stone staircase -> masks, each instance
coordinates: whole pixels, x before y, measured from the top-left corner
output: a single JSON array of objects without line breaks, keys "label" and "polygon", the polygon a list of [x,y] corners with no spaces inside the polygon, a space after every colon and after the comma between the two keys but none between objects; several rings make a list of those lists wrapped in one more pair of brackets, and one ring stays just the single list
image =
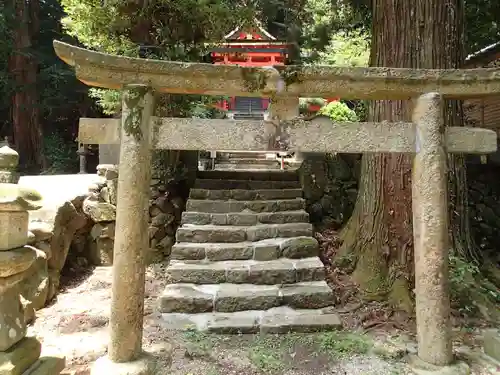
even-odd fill
[{"label": "stone staircase", "polygon": [[220,333],[250,333],[261,332],[278,333],[292,331],[305,332],[339,328],[340,324],[338,316],[329,312],[333,299],[332,291],[325,282],[324,267],[318,256],[318,243],[312,236],[311,226],[296,173],[291,171],[238,172],[234,171],[200,171],[195,186],[192,190],[182,220],[182,225],[177,232],[177,241],[172,250],[171,261],[167,270],[170,281],[159,301],[159,308],[168,327],[175,329],[195,328],[199,330]]}]

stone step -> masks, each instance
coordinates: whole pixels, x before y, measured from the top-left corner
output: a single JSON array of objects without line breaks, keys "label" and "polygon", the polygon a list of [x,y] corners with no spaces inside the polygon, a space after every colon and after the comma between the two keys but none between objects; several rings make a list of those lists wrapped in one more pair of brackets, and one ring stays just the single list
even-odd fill
[{"label": "stone step", "polygon": [[[243,189],[247,190],[260,189],[301,189],[300,182],[292,180],[288,181],[268,181],[246,180],[234,180],[226,179],[228,180],[214,179],[196,179],[194,187],[196,189]],[[212,171],[198,171],[198,175],[202,172],[214,172]]]},{"label": "stone step", "polygon": [[266,310],[283,305],[298,309],[318,309],[333,305],[334,301],[333,292],[324,280],[291,284],[269,285],[235,284],[207,284],[203,285],[189,284],[171,284],[166,287],[158,302],[159,311],[163,313],[195,313],[218,312],[232,312],[250,310]]},{"label": "stone step", "polygon": [[249,334],[254,333],[273,334],[294,332],[303,333],[307,333],[332,330],[338,330],[342,328],[342,324],[338,315],[334,313],[329,313],[328,309],[293,309],[286,306],[282,306],[265,310],[256,310],[228,313],[217,312],[193,314],[177,313],[165,313],[161,315],[162,323],[162,327],[168,330],[185,330],[194,328],[199,331],[204,332],[222,334]]},{"label": "stone step", "polygon": [[186,206],[186,211],[195,212],[218,213],[233,213],[245,211],[251,213],[293,211],[301,210],[305,209],[305,200],[301,198],[293,198],[295,199],[271,200],[262,200],[240,201],[234,200],[230,201],[212,200],[206,200],[188,199]]},{"label": "stone step", "polygon": [[215,163],[215,171],[244,171],[250,173],[265,171],[272,170],[280,170],[280,165],[276,163],[277,164],[234,164],[222,162],[223,163]]},{"label": "stone step", "polygon": [[243,260],[259,260],[263,261],[283,258],[297,259],[302,258],[315,257],[319,255],[319,245],[314,237],[303,237],[275,238],[252,242],[226,243],[200,243],[178,242],[172,247],[171,260],[199,260],[206,259],[210,261]]},{"label": "stone step", "polygon": [[177,229],[176,238],[177,242],[194,242],[198,243],[213,242],[231,243],[249,241],[256,241],[273,238],[281,237],[286,238],[300,236],[312,236],[312,225],[308,223],[291,223],[289,224],[263,224],[251,226],[228,226],[206,225],[194,225],[186,224]]},{"label": "stone step", "polygon": [[247,181],[251,180],[256,181],[298,181],[298,175],[296,171],[259,171],[250,173],[243,171],[198,171],[197,177],[201,179],[235,180],[242,180]]},{"label": "stone step", "polygon": [[189,212],[187,211],[182,214],[182,224],[207,225],[224,225],[245,226],[261,224],[274,224],[297,223],[309,223],[309,214],[304,210],[299,210],[297,211],[269,212],[255,213],[247,213],[243,212],[231,213],[217,213],[213,214],[202,212]]},{"label": "stone step", "polygon": [[216,164],[222,163],[233,164],[249,164],[247,165],[256,164],[265,164],[272,165],[276,164],[279,165],[279,160],[277,159],[272,159],[266,158],[265,156],[263,157],[232,157],[224,158],[226,157],[217,158],[216,160]]},{"label": "stone step", "polygon": [[269,261],[258,261],[252,260],[211,262],[207,261],[184,261],[172,260],[169,265],[167,271],[171,283],[198,284],[212,284],[223,283],[242,284],[273,285],[282,283],[289,284],[312,281],[321,281],[325,279],[325,273],[323,264],[317,256],[311,258],[295,259],[295,260],[283,258]]},{"label": "stone step", "polygon": [[235,200],[263,200],[286,199],[302,198],[302,189],[257,189],[253,190],[243,189],[233,189],[221,190],[199,189],[195,188],[190,190],[190,195],[188,196],[192,199],[226,200],[232,199]]}]

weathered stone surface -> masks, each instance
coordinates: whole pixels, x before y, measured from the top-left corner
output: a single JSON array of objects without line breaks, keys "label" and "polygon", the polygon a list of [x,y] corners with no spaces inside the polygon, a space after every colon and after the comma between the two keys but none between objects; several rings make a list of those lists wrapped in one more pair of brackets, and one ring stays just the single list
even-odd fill
[{"label": "weathered stone surface", "polygon": [[326,307],[331,305],[334,303],[332,290],[328,286],[325,281],[318,281],[314,282],[308,282],[286,285],[282,286],[280,292],[283,298],[283,302],[284,304],[295,308],[314,309]]},{"label": "weathered stone surface", "polygon": [[54,296],[56,295],[58,290],[59,290],[60,280],[60,273],[58,270],[52,269],[49,268],[48,272],[49,276],[49,289],[47,299],[47,301],[51,301]]},{"label": "weathered stone surface", "polygon": [[87,224],[87,219],[85,215],[78,212],[75,207],[71,202],[65,202],[58,210],[54,222],[53,236],[51,242],[51,247],[52,255],[49,260],[49,267],[58,271],[62,270],[67,257],[72,240],[76,232]]},{"label": "weathered stone surface", "polygon": [[3,183],[0,186],[0,211],[22,211],[37,210],[42,207],[42,196],[34,189],[15,184]]},{"label": "weathered stone surface", "polygon": [[11,171],[3,170],[0,169],[0,183],[2,183],[17,184],[20,178],[20,174],[19,173],[15,171]]},{"label": "weathered stone surface", "polygon": [[[199,179],[195,181],[195,188],[202,189],[246,189],[250,190],[255,189],[300,189],[301,187],[299,181],[269,181],[247,180],[234,180],[226,179],[228,180],[216,179]],[[197,198],[200,199],[208,199],[206,198]]]},{"label": "weathered stone surface", "polygon": [[302,210],[305,209],[305,201],[301,198],[294,199],[278,200],[254,201],[227,201],[205,200],[197,200],[191,199],[187,201],[186,210],[192,212],[221,213],[231,213],[240,212],[246,209],[255,212],[267,212],[290,211]]},{"label": "weathered stone surface", "polygon": [[288,211],[272,213],[263,212],[265,213],[240,212],[234,213],[215,213],[215,214],[196,212],[184,212],[182,215],[182,223],[200,225],[207,225],[211,224],[216,225],[223,225],[246,226],[259,224],[277,224],[294,223],[309,222],[309,216],[307,212],[303,210],[298,211]]},{"label": "weathered stone surface", "polygon": [[483,334],[483,347],[484,353],[495,360],[500,363],[500,331],[495,329],[488,329]]},{"label": "weathered stone surface", "polygon": [[296,237],[283,240],[280,245],[281,253],[282,257],[293,258],[298,258],[315,256],[319,256],[319,245],[316,239],[312,237]]},{"label": "weathered stone surface", "polygon": [[190,194],[191,199],[227,200],[231,199],[247,201],[252,200],[263,200],[302,198],[302,189],[257,189],[253,190],[243,189],[221,190],[191,189]]},{"label": "weathered stone surface", "polygon": [[5,251],[0,252],[0,277],[4,278],[13,275],[20,273],[25,271],[32,265],[36,258],[36,254],[35,250],[28,246],[24,246],[13,250]]},{"label": "weathered stone surface", "polygon": [[275,285],[263,286],[259,286],[247,284],[225,284],[220,285],[216,293],[214,305],[214,311],[223,312],[231,312],[249,310],[264,310],[281,305],[281,298],[279,292],[279,287]]},{"label": "weathered stone surface", "polygon": [[113,263],[114,239],[107,237],[98,237],[90,244],[89,249],[89,259],[92,264],[100,266],[111,266]]},{"label": "weathered stone surface", "polygon": [[0,352],[0,374],[5,375],[24,375],[26,370],[34,363],[38,360],[41,352],[41,343],[34,337],[26,337],[6,351]]},{"label": "weathered stone surface", "polygon": [[333,330],[338,330],[342,328],[342,324],[338,315],[334,314],[324,314],[316,313],[313,309],[312,312],[307,312],[291,314],[287,311],[286,315],[283,313],[265,312],[260,323],[260,332],[263,333],[279,334],[291,332],[297,332],[304,333]]},{"label": "weathered stone surface", "polygon": [[27,272],[24,279],[18,286],[20,293],[24,298],[32,303],[32,307],[36,310],[38,310],[45,307],[48,297],[50,285],[48,270],[48,263],[46,254],[42,251],[38,249],[31,249],[36,255],[36,259]]},{"label": "weathered stone surface", "polygon": [[57,356],[51,355],[53,356],[44,356],[40,358],[27,370],[21,375],[58,375],[64,370],[65,366],[65,356]]},{"label": "weathered stone surface", "polygon": [[101,222],[105,222],[114,221],[116,218],[116,206],[106,202],[98,202],[88,199],[86,199],[83,204],[83,212],[91,218],[95,223]]},{"label": "weathered stone surface", "polygon": [[216,284],[225,282],[226,278],[226,266],[223,262],[207,263],[186,263],[172,260],[167,271],[172,283],[182,283],[205,284]]},{"label": "weathered stone surface", "polygon": [[[247,67],[230,67],[199,63],[181,64],[177,62],[134,59],[87,50],[55,40],[54,49],[59,57],[75,67],[77,76],[83,81],[92,82],[99,87],[114,89],[126,84],[149,84],[153,82],[159,91],[182,94],[189,93],[212,95],[268,96],[282,90],[282,84],[285,80],[278,69],[258,68],[257,72]],[[495,69],[456,70],[400,69],[380,67],[364,67],[304,66],[292,66],[288,68],[300,75],[300,82],[293,82],[287,90],[290,96],[313,97],[329,97],[333,95],[355,99],[404,99],[417,96],[427,92],[438,91],[448,98],[461,99],[500,92],[500,82]],[[253,81],[249,86],[248,75],[262,76],[266,84],[255,89]],[[219,77],[222,79],[210,79],[206,77]]]},{"label": "weathered stone surface", "polygon": [[0,211],[0,251],[13,249],[21,247],[27,244],[28,240],[28,230],[29,216],[28,212],[24,211],[8,212]]},{"label": "weathered stone surface", "polygon": [[325,272],[324,265],[318,257],[313,257],[311,258],[300,259],[294,262],[293,262],[295,269],[297,282],[312,281],[320,281],[325,279]]},{"label": "weathered stone surface", "polygon": [[19,154],[14,150],[8,146],[3,146],[1,147],[0,148],[0,169],[5,169],[10,170],[14,169],[18,166],[19,162]]},{"label": "weathered stone surface", "polygon": [[249,267],[248,282],[252,284],[287,284],[296,282],[296,274],[294,264],[291,260],[284,259],[265,262],[252,262]]},{"label": "weathered stone surface", "polygon": [[177,241],[182,242],[195,242],[199,243],[210,242],[219,242],[223,243],[232,242],[256,241],[273,238],[282,237],[284,238],[289,237],[312,235],[312,225],[307,223],[292,223],[290,224],[264,224],[252,226],[225,226],[203,225],[184,225],[177,230]]},{"label": "weathered stone surface", "polygon": [[443,141],[444,137],[443,99],[439,94],[429,93],[419,98],[413,116],[419,141],[417,152],[414,159],[412,173],[412,201],[415,265],[415,287],[418,355],[424,361],[437,366],[447,366],[452,360],[451,321],[449,287],[447,277],[449,264],[448,253],[449,249],[448,184],[447,150]]},{"label": "weathered stone surface", "polygon": [[175,312],[194,313],[209,312],[213,310],[214,291],[199,288],[193,284],[173,284],[167,286],[159,300],[159,311],[163,313]]},{"label": "weathered stone surface", "polygon": [[244,334],[257,333],[259,330],[259,323],[262,313],[259,311],[241,311],[243,312],[223,313],[212,313],[207,322],[206,326],[206,330],[211,333],[224,334]]},{"label": "weathered stone surface", "polygon": [[250,241],[257,241],[265,239],[281,237],[283,238],[301,236],[312,236],[312,225],[308,223],[292,223],[290,224],[264,224],[248,227],[246,231],[247,235],[246,238]]},{"label": "weathered stone surface", "polygon": [[26,324],[33,322],[36,316],[36,313],[32,302],[27,300],[21,295],[20,294],[20,299],[24,313],[24,320]]},{"label": "weathered stone surface", "polygon": [[107,186],[109,198],[109,203],[116,206],[117,202],[118,181],[116,177],[116,179],[112,179],[107,181]]},{"label": "weathered stone surface", "polygon": [[22,305],[19,297],[19,293],[16,288],[12,288],[0,294],[0,352],[5,351],[18,342],[26,335],[26,325]]},{"label": "weathered stone surface", "polygon": [[45,222],[30,222],[29,225],[29,231],[33,233],[35,236],[37,242],[50,240],[52,238],[53,232],[53,225],[50,224]]},{"label": "weathered stone surface", "polygon": [[253,259],[259,261],[266,261],[276,259],[280,257],[280,251],[279,246],[282,239],[275,238],[277,239],[267,239],[251,243],[253,244]]},{"label": "weathered stone surface", "polygon": [[209,242],[242,242],[246,240],[246,227],[216,226],[200,226],[191,225],[180,227],[177,231],[176,237],[178,242],[196,242],[200,243]]}]

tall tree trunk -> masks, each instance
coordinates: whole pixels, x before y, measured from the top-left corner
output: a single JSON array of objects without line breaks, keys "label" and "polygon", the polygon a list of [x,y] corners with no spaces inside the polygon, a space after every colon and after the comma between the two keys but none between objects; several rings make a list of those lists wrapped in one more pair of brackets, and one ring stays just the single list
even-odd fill
[{"label": "tall tree trunk", "polygon": [[[413,274],[413,245],[411,203],[411,155],[395,154],[364,154],[362,162],[362,172],[358,197],[354,211],[342,234],[344,242],[336,257],[337,264],[347,261],[351,268],[354,280],[359,283],[362,294],[366,299],[388,299],[394,307],[410,312],[413,308],[412,296]],[[373,0],[373,21],[370,66],[416,68],[457,68],[462,64],[463,16],[463,0]],[[470,237],[467,210],[467,196],[464,159],[460,156],[449,157],[450,172],[452,233],[454,248],[462,253],[472,256],[474,247]],[[411,121],[412,100],[404,101],[375,101],[370,104],[368,121]],[[450,101],[447,105],[445,118],[447,125],[462,126],[462,109],[460,103]]]},{"label": "tall tree trunk", "polygon": [[14,12],[13,45],[13,52],[9,59],[9,70],[15,82],[15,93],[12,98],[12,117],[14,144],[20,155],[20,167],[35,173],[43,167],[44,161],[42,149],[42,128],[40,124],[37,88],[38,65],[36,59],[32,54],[31,48],[36,40],[39,30],[39,0],[12,0]]}]

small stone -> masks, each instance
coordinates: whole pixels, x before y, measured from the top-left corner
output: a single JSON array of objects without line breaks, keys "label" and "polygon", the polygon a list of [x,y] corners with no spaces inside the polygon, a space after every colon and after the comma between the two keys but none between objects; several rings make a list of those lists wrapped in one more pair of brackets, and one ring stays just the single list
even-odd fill
[{"label": "small stone", "polygon": [[30,247],[26,246],[8,251],[4,251],[0,252],[0,277],[5,278],[26,271],[34,262],[36,258],[36,251]]},{"label": "small stone", "polygon": [[21,340],[26,334],[26,325],[24,315],[24,313],[20,299],[19,293],[14,287],[0,294],[0,352],[5,351]]},{"label": "small stone", "polygon": [[36,237],[36,241],[44,241],[49,240],[52,238],[53,232],[53,225],[50,224],[45,222],[30,222],[29,225],[29,231],[33,233]]},{"label": "small stone", "polygon": [[26,337],[6,351],[0,353],[0,374],[7,375],[25,374],[25,371],[34,363],[38,360],[41,352],[41,343],[34,337]]},{"label": "small stone", "polygon": [[101,164],[96,167],[97,171],[97,175],[103,177],[105,176],[108,169],[114,169],[115,167],[115,165],[111,164]]},{"label": "small stone", "polygon": [[118,178],[118,171],[116,166],[108,168],[105,174],[106,181],[107,180],[113,180]]},{"label": "small stone", "polygon": [[110,203],[104,202],[97,202],[86,199],[83,205],[83,212],[91,218],[95,222],[103,222],[114,221],[116,218],[116,207]]},{"label": "small stone", "polygon": [[171,223],[175,220],[175,217],[169,214],[165,213],[161,213],[152,218],[151,224],[154,226],[158,227],[163,225],[167,225]]}]

